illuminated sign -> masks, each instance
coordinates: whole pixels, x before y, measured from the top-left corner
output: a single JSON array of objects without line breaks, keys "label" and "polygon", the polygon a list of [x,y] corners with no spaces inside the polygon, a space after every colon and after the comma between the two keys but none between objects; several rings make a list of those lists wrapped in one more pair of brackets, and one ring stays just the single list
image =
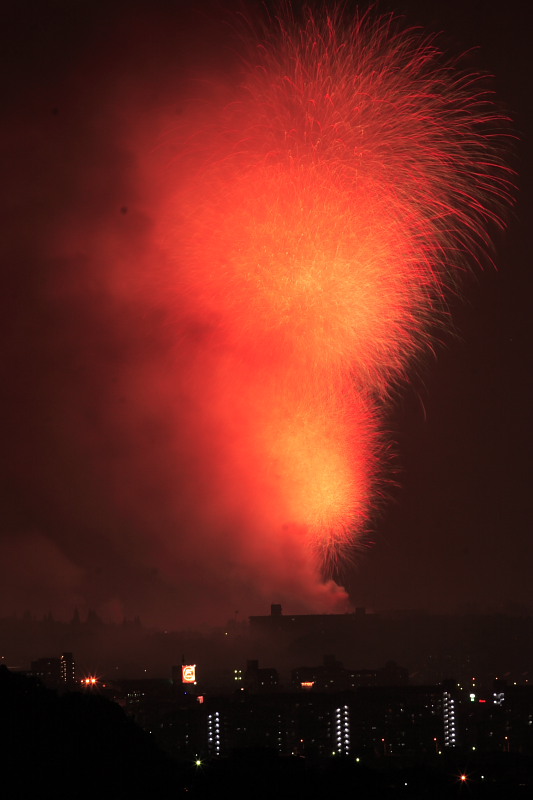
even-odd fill
[{"label": "illuminated sign", "polygon": [[196,665],[182,665],[182,683],[193,684],[196,682]]},{"label": "illuminated sign", "polygon": [[301,688],[309,689],[313,687],[315,682],[313,681],[304,681],[302,682],[301,683]]}]

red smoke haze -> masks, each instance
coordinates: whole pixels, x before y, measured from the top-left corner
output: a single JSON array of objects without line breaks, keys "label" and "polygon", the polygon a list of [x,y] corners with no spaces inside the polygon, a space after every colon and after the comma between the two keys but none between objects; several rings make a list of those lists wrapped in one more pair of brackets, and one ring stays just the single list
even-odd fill
[{"label": "red smoke haze", "polygon": [[452,79],[430,46],[416,37],[390,38],[385,27],[361,28],[345,41],[325,25],[258,50],[248,42],[250,66],[244,69],[237,55],[242,43],[229,26],[206,13],[149,12],[143,7],[115,5],[103,25],[101,13],[66,5],[26,26],[16,19],[12,61],[11,127],[7,144],[12,155],[3,214],[9,222],[6,320],[10,326],[6,358],[10,498],[2,563],[9,566],[0,593],[2,609],[49,607],[59,615],[92,606],[108,617],[136,614],[169,625],[263,611],[274,600],[299,611],[346,610],[347,593],[320,571],[323,560],[330,570],[364,532],[379,496],[380,404],[426,342],[428,327],[444,313],[442,293],[467,254],[483,245],[482,226],[495,221],[507,197],[507,175],[493,149],[486,154],[486,130],[501,123],[478,97],[473,106],[466,79]]}]

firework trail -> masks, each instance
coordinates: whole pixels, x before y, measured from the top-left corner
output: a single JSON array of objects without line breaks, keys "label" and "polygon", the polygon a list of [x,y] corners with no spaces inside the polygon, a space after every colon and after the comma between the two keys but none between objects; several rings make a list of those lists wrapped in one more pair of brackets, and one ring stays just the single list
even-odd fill
[{"label": "firework trail", "polygon": [[302,25],[286,12],[259,33],[246,33],[246,53],[238,87],[209,107],[210,122],[195,123],[170,178],[160,236],[170,261],[169,292],[185,304],[188,316],[208,326],[217,345],[210,350],[208,414],[224,444],[219,493],[231,482],[251,537],[242,545],[258,559],[288,560],[288,571],[301,559],[316,580],[349,551],[365,529],[379,493],[379,468],[384,448],[380,425],[381,409],[418,354],[430,344],[430,328],[446,317],[445,297],[467,265],[490,253],[489,231],[502,226],[502,212],[510,202],[511,176],[505,165],[505,121],[493,107],[479,80],[445,61],[433,42],[416,31],[401,31],[395,18],[361,16],[348,22],[344,14],[315,18],[309,11]]}]

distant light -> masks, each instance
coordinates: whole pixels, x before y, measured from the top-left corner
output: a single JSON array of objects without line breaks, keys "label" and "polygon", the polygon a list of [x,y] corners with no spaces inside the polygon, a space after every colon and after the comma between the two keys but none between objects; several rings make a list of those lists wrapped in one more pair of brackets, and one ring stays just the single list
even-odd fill
[{"label": "distant light", "polygon": [[465,774],[461,774],[460,779],[462,782],[466,782],[467,780],[467,775]]},{"label": "distant light", "polygon": [[182,683],[187,684],[196,683],[196,664],[192,665],[182,665]]},{"label": "distant light", "polygon": [[196,759],[195,762],[195,766],[199,767],[203,764],[202,763],[201,759]]},{"label": "distant light", "polygon": [[486,700],[484,699],[479,699],[479,703],[486,703]]}]

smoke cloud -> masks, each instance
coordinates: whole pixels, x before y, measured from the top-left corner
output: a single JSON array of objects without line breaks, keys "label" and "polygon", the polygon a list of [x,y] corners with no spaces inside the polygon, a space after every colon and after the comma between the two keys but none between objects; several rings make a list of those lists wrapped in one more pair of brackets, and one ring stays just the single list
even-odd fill
[{"label": "smoke cloud", "polygon": [[500,223],[501,208],[509,201],[509,177],[500,159],[502,121],[466,78],[455,75],[430,42],[412,34],[391,33],[391,23],[313,21],[269,20],[260,34],[207,5],[197,12],[115,4],[106,16],[97,6],[47,5],[33,9],[28,22],[12,18],[10,120],[5,147],[11,156],[2,215],[9,225],[5,243],[4,336],[5,503],[3,611],[28,606],[62,615],[92,607],[113,618],[136,614],[168,625],[263,611],[272,599],[301,612],[348,609],[347,593],[332,578],[365,531],[382,490],[379,478],[384,449],[380,420],[384,403],[429,339],[430,326],[446,315],[443,296],[468,258],[488,248],[486,228]]}]

